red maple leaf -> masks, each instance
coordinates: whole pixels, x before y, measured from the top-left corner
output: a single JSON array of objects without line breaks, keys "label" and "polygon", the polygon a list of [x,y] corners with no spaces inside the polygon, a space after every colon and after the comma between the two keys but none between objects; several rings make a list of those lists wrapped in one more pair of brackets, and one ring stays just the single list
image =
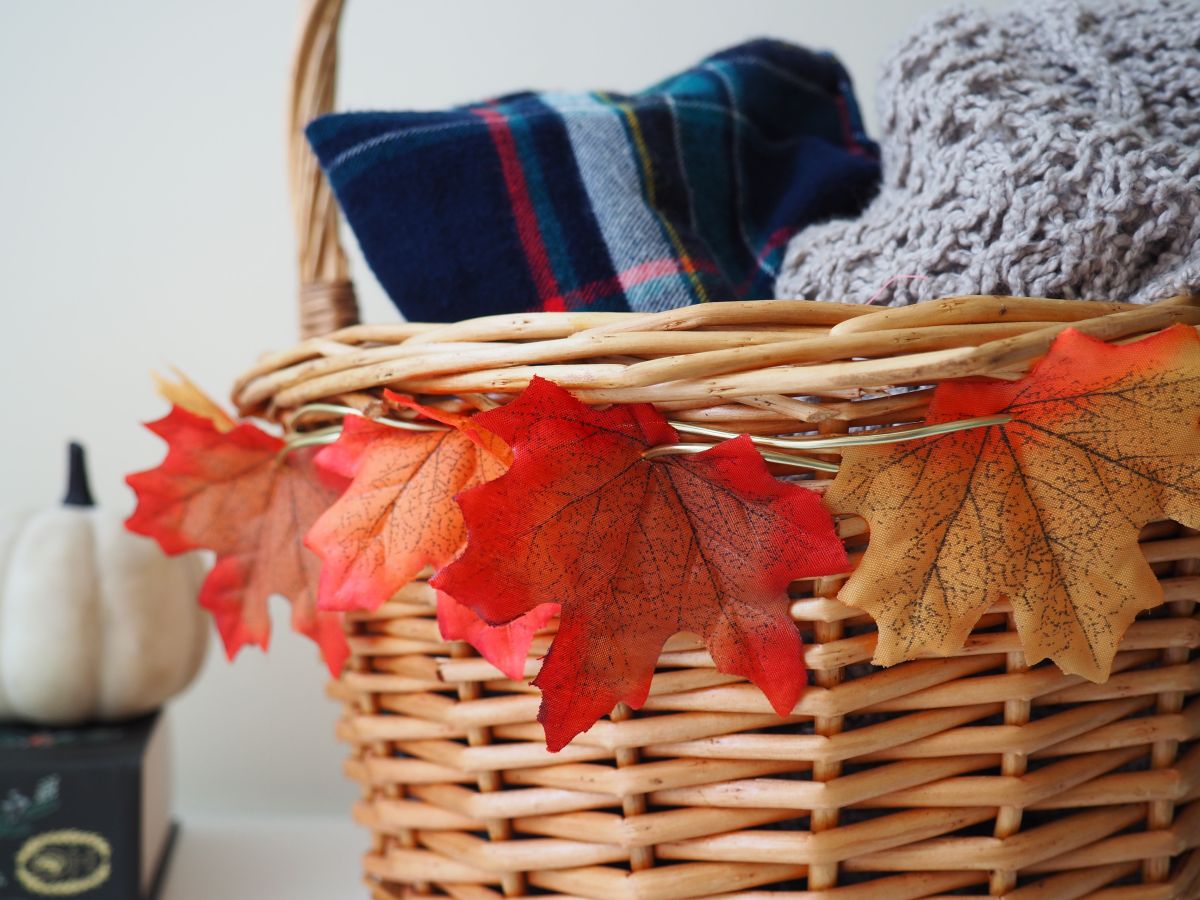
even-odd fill
[{"label": "red maple leaf", "polygon": [[505,475],[458,496],[470,536],[465,552],[436,576],[433,583],[494,625],[509,622],[545,603],[561,603],[560,628],[535,683],[542,691],[541,720],[550,750],[559,749],[622,701],[639,708],[646,698],[661,646],[672,634],[688,630],[705,638],[718,670],[747,677],[760,687],[781,715],[791,712],[805,684],[801,637],[789,615],[788,585],[794,579],[842,573],[849,565],[830,518],[816,493],[773,478],[747,436],[728,441],[700,454],[643,458],[647,448],[679,440],[673,428],[649,405],[621,405],[597,412],[552,383],[536,377],[522,394],[507,406],[477,415],[474,423],[497,434],[513,448],[515,462]]},{"label": "red maple leaf", "polygon": [[126,480],[137,495],[138,505],[125,524],[132,531],[154,538],[169,555],[200,548],[215,552],[216,562],[201,588],[200,603],[212,613],[230,659],[247,643],[267,648],[270,632],[269,597],[278,593],[291,601],[293,629],[315,639],[332,674],[338,674],[349,652],[338,614],[317,611],[315,589],[320,560],[301,545],[302,536],[337,495],[339,488],[316,474],[311,448],[283,454],[284,442],[247,422],[223,432],[209,419],[175,407],[163,418],[146,426],[168,443],[168,454],[157,468],[129,475]]},{"label": "red maple leaf", "polygon": [[536,633],[560,612],[558,604],[546,603],[504,625],[491,625],[482,620],[475,612],[442,591],[437,591],[437,619],[442,637],[447,640],[461,640],[470,643],[482,656],[512,680],[522,680],[530,646]]}]

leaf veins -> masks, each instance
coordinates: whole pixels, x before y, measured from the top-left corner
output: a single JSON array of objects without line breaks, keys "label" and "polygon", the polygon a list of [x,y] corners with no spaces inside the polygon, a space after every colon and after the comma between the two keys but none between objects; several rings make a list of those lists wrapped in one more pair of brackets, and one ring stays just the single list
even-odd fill
[{"label": "leaf veins", "polygon": [[1124,346],[1112,346],[1072,330],[1065,331],[1030,374],[1017,383],[965,381],[939,385],[927,416],[930,423],[1007,412],[1010,423],[883,447],[849,449],[825,501],[838,513],[860,513],[871,523],[871,538],[863,562],[841,591],[841,600],[870,612],[880,629],[875,662],[886,665],[923,654],[956,653],[983,612],[1002,597],[1011,600],[1017,628],[1030,663],[1050,657],[1066,672],[1106,680],[1121,636],[1139,612],[1162,602],[1162,590],[1137,545],[1141,526],[1168,517],[1200,528],[1200,341],[1194,328],[1178,325]]},{"label": "leaf veins", "polygon": [[459,496],[470,537],[465,552],[434,579],[434,584],[494,624],[509,622],[544,603],[561,603],[560,628],[536,681],[543,694],[540,716],[550,749],[559,749],[622,701],[636,708],[646,700],[662,643],[682,630],[703,636],[719,670],[748,677],[762,689],[780,715],[791,711],[805,683],[800,636],[790,616],[787,586],[793,579],[844,572],[848,564],[829,515],[814,492],[773,479],[747,437],[728,441],[700,454],[644,459],[645,449],[678,439],[666,421],[648,405],[615,406],[603,411],[590,409],[550,382],[536,378],[522,395],[507,406],[474,417],[513,447],[514,463],[506,475]]},{"label": "leaf veins", "polygon": [[174,406],[167,416],[146,426],[168,443],[168,455],[158,467],[126,477],[138,498],[138,506],[125,524],[130,530],[156,539],[167,554],[200,548],[214,551],[217,561],[202,586],[199,603],[212,612],[230,659],[247,643],[267,648],[270,632],[269,597],[280,593],[292,603],[292,627],[316,641],[331,672],[336,676],[349,653],[338,614],[317,611],[316,590],[319,560],[301,544],[302,535],[338,494],[339,487],[317,476],[310,448],[282,455],[283,441],[246,422],[224,431],[210,419]]}]

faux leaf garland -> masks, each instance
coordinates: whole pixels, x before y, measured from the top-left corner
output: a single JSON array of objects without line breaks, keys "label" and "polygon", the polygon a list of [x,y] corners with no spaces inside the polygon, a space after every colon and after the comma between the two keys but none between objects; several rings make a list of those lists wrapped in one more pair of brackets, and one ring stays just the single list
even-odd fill
[{"label": "faux leaf garland", "polygon": [[863,562],[841,591],[841,599],[872,614],[880,631],[875,662],[887,665],[925,653],[951,654],[960,648],[981,614],[997,600],[1007,596],[1030,663],[1049,657],[1065,671],[1101,681],[1108,677],[1118,642],[1138,612],[1162,602],[1162,590],[1136,543],[1141,526],[1167,517],[1200,528],[1200,341],[1194,328],[1180,325],[1124,346],[1112,346],[1072,330],[1065,331],[1027,377],[1015,383],[968,381],[942,383],[935,391],[928,416],[931,423],[1003,412],[1012,418],[1005,424],[876,448],[854,448],[845,452],[842,469],[825,500],[838,513],[861,513],[871,525],[871,538]]},{"label": "faux leaf garland", "polygon": [[[788,585],[793,579],[838,574],[850,568],[829,512],[815,492],[773,478],[749,437],[732,438],[697,454],[649,404],[590,409],[550,382],[538,378],[506,406],[468,418],[388,393],[388,401],[419,413],[429,431],[347,414],[337,441],[319,452],[306,444],[328,438],[328,428],[282,440],[246,423],[236,424],[189,382],[169,386],[175,408],[149,428],[168,442],[168,455],[158,468],[128,476],[139,502],[127,525],[175,553],[203,546],[218,555],[199,599],[213,612],[230,657],[245,643],[268,644],[268,596],[278,592],[292,600],[294,628],[314,637],[335,674],[348,653],[336,609],[375,609],[427,566],[436,568],[438,626],[446,640],[466,640],[509,677],[521,679],[534,635],[557,616],[560,626],[537,678],[548,747],[559,749],[622,701],[638,708],[647,698],[662,643],[680,630],[703,636],[718,668],[756,682],[781,716],[791,711],[805,684],[801,638],[789,615]],[[844,449],[842,468],[824,499],[833,513],[864,515],[871,527],[871,543],[840,598],[871,613],[878,625],[877,664],[958,651],[985,609],[1007,598],[1030,662],[1050,657],[1065,671],[1106,679],[1120,638],[1137,613],[1162,601],[1161,588],[1136,543],[1141,526],[1162,517],[1200,528],[1200,338],[1193,327],[1176,327],[1119,347],[1067,330],[1024,380],[945,382],[935,389],[925,428],[833,438],[774,439],[773,446]],[[817,466],[792,454],[783,461]]]},{"label": "faux leaf garland", "polygon": [[201,548],[215,552],[216,562],[201,588],[200,604],[212,612],[230,659],[247,643],[267,648],[270,631],[268,599],[278,593],[291,600],[293,629],[315,639],[331,672],[337,675],[349,653],[338,614],[318,611],[315,601],[319,559],[301,545],[301,537],[338,494],[340,488],[316,476],[311,447],[284,454],[285,442],[246,422],[224,431],[211,419],[174,406],[167,416],[146,426],[169,444],[166,458],[158,467],[126,477],[137,495],[138,505],[126,524],[130,530],[154,538],[170,554]]},{"label": "faux leaf garland", "polygon": [[745,676],[760,687],[781,716],[791,711],[805,684],[801,637],[789,615],[788,585],[792,580],[844,572],[849,565],[831,519],[815,493],[773,478],[747,436],[727,441],[697,455],[644,458],[650,447],[677,442],[676,431],[649,405],[618,405],[605,410],[592,410],[552,383],[538,378],[507,406],[477,415],[474,423],[499,435],[513,450],[515,460],[507,473],[458,497],[470,536],[465,552],[436,576],[432,583],[495,625],[509,622],[550,601],[562,604],[559,630],[535,683],[542,691],[541,720],[549,749],[558,750],[623,700],[637,709],[645,701],[661,646],[674,633],[689,630],[705,638],[719,670]]}]

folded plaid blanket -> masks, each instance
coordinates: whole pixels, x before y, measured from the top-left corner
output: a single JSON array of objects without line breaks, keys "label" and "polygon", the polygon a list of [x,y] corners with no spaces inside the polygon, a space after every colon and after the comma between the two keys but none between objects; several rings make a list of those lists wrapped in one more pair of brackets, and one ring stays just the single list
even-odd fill
[{"label": "folded plaid blanket", "polygon": [[307,134],[371,267],[401,312],[411,320],[446,321],[494,313],[536,310],[661,310],[712,300],[768,297],[789,237],[811,222],[854,214],[873,196],[879,176],[876,146],[865,137],[848,75],[834,57],[776,41],[758,40],[720,53],[646,91],[630,96],[602,93],[523,93],[439,112],[357,113],[328,115],[311,123]]}]

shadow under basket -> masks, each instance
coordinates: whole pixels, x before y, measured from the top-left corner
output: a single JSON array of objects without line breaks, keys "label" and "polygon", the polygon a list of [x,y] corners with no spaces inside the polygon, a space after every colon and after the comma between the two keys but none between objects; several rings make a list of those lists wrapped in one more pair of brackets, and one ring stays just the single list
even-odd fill
[{"label": "shadow under basket", "polygon": [[[354,816],[374,835],[364,868],[375,899],[441,895],[469,900],[531,896],[660,899],[714,897],[862,900],[979,896],[1050,900],[1200,898],[1200,664],[1193,658],[1200,641],[1200,534],[1161,521],[1143,529],[1142,548],[1164,590],[1166,602],[1142,614],[1123,637],[1110,680],[1097,685],[1047,664],[1028,667],[1007,605],[992,607],[957,654],[877,668],[870,664],[876,637],[870,617],[836,600],[842,577],[795,582],[792,615],[805,640],[810,684],[790,716],[781,719],[755,686],[717,671],[697,638],[677,634],[663,649],[648,702],[637,712],[621,707],[556,754],[545,749],[535,687],[508,679],[465,644],[441,641],[432,588],[418,579],[376,611],[346,616],[352,659],[330,692],[345,704],[338,735],[352,747],[346,770],[363,788]],[[340,0],[309,0],[294,73],[290,165],[299,252],[304,343],[263,359],[234,389],[238,409],[291,425],[294,411],[313,402],[376,410],[384,387],[436,402],[479,406],[504,401],[541,374],[590,404],[649,401],[673,420],[759,435],[848,432],[858,426],[919,422],[934,384],[963,377],[1019,378],[1069,324],[1109,342],[1200,322],[1196,298],[1176,297],[1151,307],[1019,298],[951,298],[896,310],[800,301],[707,304],[658,314],[548,313],[501,316],[449,325],[358,325],[333,200],[301,133],[305,123],[332,108]],[[555,628],[553,622],[531,647],[525,675],[535,674]],[[853,562],[867,541],[865,527],[843,531]]]}]

